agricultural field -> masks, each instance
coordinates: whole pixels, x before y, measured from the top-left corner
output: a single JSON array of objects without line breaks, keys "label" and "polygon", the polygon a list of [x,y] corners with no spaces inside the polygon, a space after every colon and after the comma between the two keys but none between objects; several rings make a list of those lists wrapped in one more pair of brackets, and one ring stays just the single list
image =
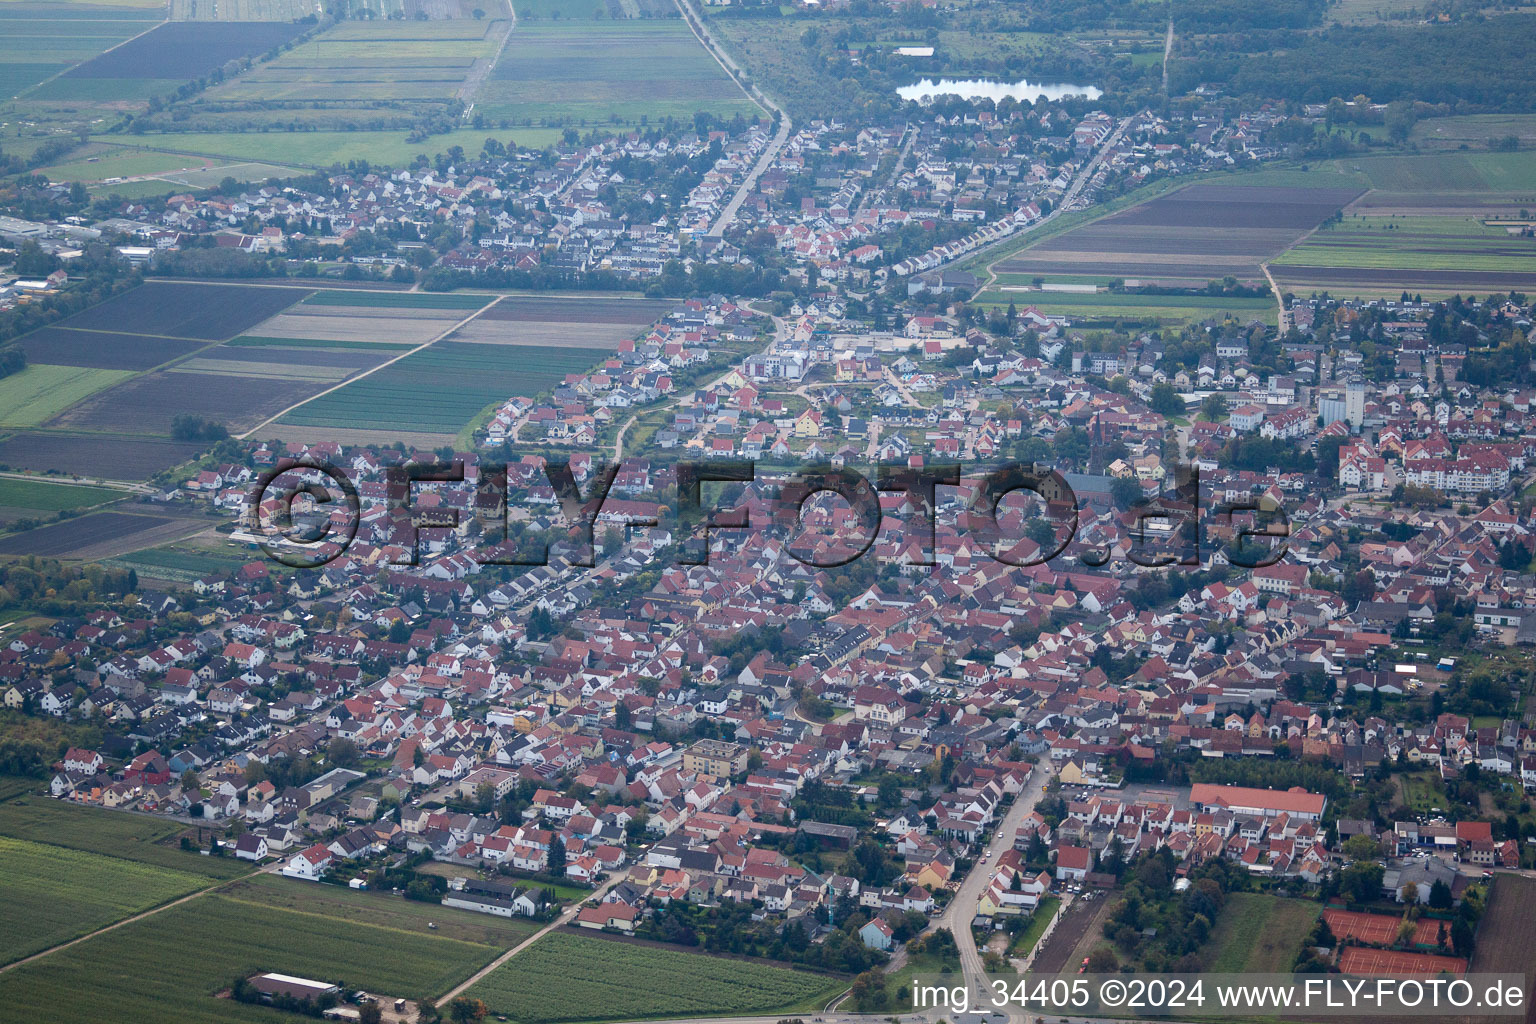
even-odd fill
[{"label": "agricultural field", "polygon": [[586,370],[612,350],[557,347],[508,347],[451,341],[440,342],[318,398],[281,417],[280,425],[347,428],[454,435],[483,408],[516,395],[532,396],[548,389],[567,374]]},{"label": "agricultural field", "polygon": [[463,129],[411,143],[406,130],[359,130],[190,132],[143,137],[163,142],[165,149],[235,160],[262,161],[280,152],[285,163],[303,167],[325,168],[352,160],[364,160],[375,166],[406,167],[419,155],[431,156],[459,145],[467,152],[478,153],[489,135],[524,148],[542,149],[559,141],[562,129],[517,127],[510,130]]},{"label": "agricultural field", "polygon": [[351,922],[493,946],[509,947],[531,935],[540,926],[529,920],[504,918],[407,899],[386,891],[361,891],[335,886],[324,886],[263,874],[240,880],[220,890],[221,897],[261,906],[333,917]]},{"label": "agricultural field", "polygon": [[199,538],[192,538],[182,542],[130,552],[110,560],[111,565],[135,569],[141,578],[148,577],[178,583],[190,583],[200,577],[215,573],[233,571],[259,555],[255,552],[243,552],[219,535],[219,541],[210,544],[198,543]]},{"label": "agricultural field", "polygon": [[1138,282],[1200,287],[1210,280],[1231,276],[1246,284],[1265,284],[1259,264],[1278,255],[1355,198],[1360,190],[1195,184],[1044,240],[996,264],[998,272],[1050,276],[1059,274],[1107,276],[1125,279],[1128,286]]},{"label": "agricultural field", "polygon": [[554,20],[519,24],[480,95],[478,109],[490,118],[518,123],[637,124],[643,116],[652,122],[674,117],[685,121],[701,110],[728,118],[738,114],[748,118],[762,112],[747,98],[680,20],[577,21]]},{"label": "agricultural field", "polygon": [[21,94],[78,63],[89,60],[111,47],[153,27],[163,15],[159,9],[69,7],[57,4],[0,3],[0,97],[10,98]]},{"label": "agricultural field", "polygon": [[114,511],[103,511],[13,534],[0,538],[0,555],[33,555],[62,558],[95,559],[110,557],[207,529],[211,524],[207,521],[189,518]]},{"label": "agricultural field", "polygon": [[49,325],[19,339],[29,361],[29,370],[41,364],[87,368],[99,371],[134,371],[148,369],[181,357],[207,345],[208,341],[92,329],[88,330]]},{"label": "agricultural field", "polygon": [[1277,303],[1270,297],[1230,297],[1193,294],[1185,295],[1146,295],[1128,292],[1102,292],[1088,293],[1043,291],[1015,286],[987,289],[975,299],[980,304],[1004,307],[1011,302],[1020,307],[1033,306],[1048,314],[1069,316],[1075,320],[1140,320],[1166,324],[1181,324],[1213,318],[1220,320],[1229,317],[1245,323],[1253,318],[1272,325],[1277,321]]},{"label": "agricultural field", "polygon": [[321,290],[306,298],[301,306],[321,306],[364,307],[395,309],[428,309],[473,311],[486,305],[493,296],[463,293],[399,292],[374,291]]},{"label": "agricultural field", "polygon": [[[546,1024],[557,1021],[592,1021],[711,1016],[817,1010],[846,983],[835,977],[753,962],[711,957],[703,954],[555,932],[500,967],[468,991],[485,1002],[491,1010],[521,1024]],[[546,983],[553,977],[562,981],[557,987]]]},{"label": "agricultural field", "polygon": [[251,871],[251,864],[229,858],[206,857],[181,850],[177,840],[184,827],[175,822],[152,816],[72,805],[43,797],[20,797],[0,802],[0,835],[28,841],[79,850],[202,876],[212,880],[233,878]]},{"label": "agricultural field", "polygon": [[1479,973],[1514,973],[1528,976],[1536,966],[1536,949],[1530,941],[1530,909],[1536,898],[1536,879],[1514,874],[1499,872],[1492,883],[1486,910],[1476,932],[1476,945],[1471,964],[1471,970]]},{"label": "agricultural field", "polygon": [[1225,973],[1289,973],[1303,942],[1315,923],[1321,908],[1314,902],[1250,893],[1230,893],[1201,952],[1207,971]]},{"label": "agricultural field", "polygon": [[207,877],[107,856],[0,836],[0,903],[6,907],[7,927],[0,934],[0,963],[8,963],[85,934],[110,923],[209,885]]},{"label": "agricultural field", "polygon": [[1422,119],[1415,124],[1410,141],[1422,150],[1460,149],[1463,145],[1474,149],[1486,146],[1490,140],[1515,136],[1522,151],[1536,144],[1536,116],[1528,114],[1476,114]]},{"label": "agricultural field", "polygon": [[211,893],[0,975],[0,1000],[15,1020],[47,1020],[55,1024],[92,1024],[104,1020],[173,1020],[181,1024],[224,1024],[228,1022],[277,1020],[272,1011],[215,997],[239,975],[263,970],[337,980],[373,992],[411,996],[442,993],[499,954],[501,947],[351,921],[334,916],[264,907]]},{"label": "agricultural field", "polygon": [[1454,293],[1536,290],[1536,240],[1478,216],[1443,216],[1433,204],[1403,209],[1404,197],[1373,193],[1368,199],[1395,204],[1393,210],[1349,214],[1341,224],[1317,232],[1273,261],[1271,271],[1291,290],[1301,292],[1315,289],[1354,294],[1397,294],[1404,290],[1440,297]]},{"label": "agricultural field", "polygon": [[110,386],[128,375],[126,371],[33,363],[20,372],[0,379],[0,427],[26,427],[38,425],[86,397]]},{"label": "agricultural field", "polygon": [[440,337],[471,315],[474,310],[454,309],[393,307],[372,305],[350,306],[306,303],[294,307],[252,328],[251,335],[267,339],[291,338],[304,340],[418,346]]},{"label": "agricultural field", "polygon": [[486,310],[454,334],[452,340],[492,345],[612,350],[670,311],[672,304],[664,301],[619,299],[574,299],[562,297],[508,297]]},{"label": "agricultural field", "polygon": [[15,434],[0,441],[0,467],[41,472],[60,472],[111,480],[143,480],[192,458],[205,446],[195,443],[140,437],[113,437],[100,435],[33,431]]},{"label": "agricultural field", "polygon": [[[296,359],[289,363],[226,362],[221,372],[205,372],[202,367],[187,364],[138,376],[84,400],[51,421],[50,426],[72,430],[169,436],[176,414],[196,415],[223,425],[232,433],[241,433],[350,373],[323,366],[318,373],[299,373],[304,365]],[[313,357],[324,354],[294,349],[294,357]]]},{"label": "agricultural field", "polygon": [[0,478],[0,510],[10,510],[28,513],[54,513],[65,510],[87,508],[125,498],[126,492],[117,489],[48,481],[11,478]]},{"label": "agricultural field", "polygon": [[415,104],[438,103],[467,98],[467,83],[484,75],[511,25],[510,21],[474,20],[406,23],[345,22],[314,37],[274,59],[207,91],[207,101],[218,104],[251,105],[250,115],[260,120],[266,110],[269,118],[282,123],[287,113],[281,107],[291,104],[397,101]]},{"label": "agricultural field", "polygon": [[138,334],[216,342],[233,337],[305,297],[309,291],[302,288],[150,282],[61,321],[60,326],[75,329],[110,331],[131,327]]},{"label": "agricultural field", "polygon": [[256,57],[302,34],[304,26],[291,23],[238,23],[168,22],[137,38],[73,69],[63,76],[70,79],[147,80],[187,81],[205,75],[232,60]]}]

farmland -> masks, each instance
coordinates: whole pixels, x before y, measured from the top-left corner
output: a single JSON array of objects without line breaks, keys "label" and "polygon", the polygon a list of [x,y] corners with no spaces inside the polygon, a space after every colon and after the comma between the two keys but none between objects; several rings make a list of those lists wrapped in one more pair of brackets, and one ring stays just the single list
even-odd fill
[{"label": "farmland", "polygon": [[490,296],[460,293],[405,292],[322,290],[303,300],[302,306],[333,306],[402,309],[473,310],[478,309],[490,301]]},{"label": "farmland", "polygon": [[7,963],[92,931],[97,928],[210,884],[206,877],[101,855],[0,836],[0,900],[6,907],[8,926],[0,935],[0,963]]},{"label": "farmland", "polygon": [[223,897],[262,906],[346,919],[351,922],[495,946],[510,946],[532,934],[538,926],[525,919],[509,919],[410,900],[384,891],[360,891],[334,886],[319,886],[269,875],[256,875],[233,883],[220,891]]},{"label": "farmland", "polygon": [[39,512],[55,512],[63,510],[89,507],[124,498],[124,492],[110,488],[87,486],[38,480],[26,480],[4,477],[0,482],[0,507],[13,507]]},{"label": "farmland", "polygon": [[673,305],[664,301],[615,299],[574,299],[562,297],[518,297],[504,299],[481,314],[454,335],[456,341],[512,346],[611,350],[666,313]]},{"label": "farmland", "polygon": [[1476,932],[1476,945],[1471,966],[1475,972],[1517,973],[1528,976],[1536,963],[1530,936],[1530,908],[1536,897],[1536,879],[1519,875],[1500,872],[1493,881],[1485,914]]},{"label": "farmland", "polygon": [[1049,276],[1060,274],[1108,276],[1145,283],[1154,282],[1195,287],[1230,275],[1246,283],[1264,283],[1259,264],[1277,255],[1357,196],[1360,190],[1265,187],[1196,184],[1044,240],[997,264],[998,272]]},{"label": "farmland", "polygon": [[[762,1013],[819,1008],[845,984],[834,977],[761,964],[556,932],[546,937],[471,987],[469,994],[485,1001],[493,1012],[504,1014],[521,1024],[545,1024],[556,1021],[595,1021]],[[560,978],[560,986],[548,985],[549,978]]]},{"label": "farmland", "polygon": [[23,432],[0,441],[0,466],[42,472],[55,471],[111,480],[142,480],[191,458],[202,448],[199,444],[152,438],[111,437],[99,435],[49,432]]},{"label": "farmland", "polygon": [[4,4],[0,11],[0,96],[9,97],[22,93],[75,64],[92,58],[108,48],[152,27],[160,19],[159,11],[130,9],[102,10],[72,9],[55,4],[28,4]]},{"label": "farmland", "polygon": [[147,141],[176,151],[237,160],[262,161],[279,154],[285,163],[297,166],[325,168],[352,160],[365,160],[376,166],[406,167],[418,154],[430,156],[459,144],[468,152],[479,152],[487,136],[493,135],[503,142],[512,141],[523,147],[540,149],[557,141],[562,131],[557,128],[517,128],[507,131],[463,129],[411,143],[406,130],[228,131],[191,132],[143,137]]},{"label": "farmland", "polygon": [[301,304],[264,322],[251,331],[255,336],[272,339],[287,338],[417,346],[433,340],[470,315],[470,311],[450,309],[392,308],[368,305],[352,306]]},{"label": "farmland", "polygon": [[563,20],[520,23],[481,94],[480,107],[487,116],[519,123],[574,123],[578,124],[637,123],[643,115],[654,123],[668,118],[689,119],[702,110],[727,118],[739,113],[747,118],[762,113],[738,88],[680,20],[579,22]]},{"label": "farmland", "polygon": [[1243,322],[1254,318],[1273,325],[1277,319],[1277,305],[1270,297],[1236,297],[1189,294],[1158,295],[1108,291],[1089,293],[1046,292],[1014,286],[986,290],[976,298],[979,303],[1004,307],[1011,302],[1019,306],[1033,306],[1048,314],[1066,315],[1076,320],[1112,321],[1117,320],[1138,320],[1162,323],[1184,323],[1210,318],[1221,319],[1229,316]]},{"label": "farmland", "polygon": [[610,350],[555,347],[521,347],[511,350],[500,346],[442,341],[308,403],[282,417],[280,424],[454,434],[484,407],[516,395],[532,396],[552,386],[567,374],[587,369]]},{"label": "farmland", "polygon": [[135,377],[84,400],[50,422],[63,429],[169,435],[174,417],[179,414],[197,415],[222,424],[232,432],[242,431],[326,386],[328,381],[346,375],[330,373],[318,375],[281,375],[249,363],[245,368],[231,366],[228,372],[198,372],[197,368],[163,370]]},{"label": "farmland", "polygon": [[149,816],[77,806],[39,797],[9,799],[0,805],[0,835],[39,843],[79,850],[217,879],[232,878],[250,871],[250,864],[223,858],[206,857],[182,851],[174,840],[184,828],[173,821]]},{"label": "farmland", "polygon": [[308,291],[300,288],[178,284],[165,282],[150,282],[62,321],[60,327],[114,332],[131,326],[136,333],[216,342],[234,336],[303,298]]},{"label": "farmland", "polygon": [[19,373],[0,379],[0,426],[21,427],[38,425],[84,398],[113,384],[127,375],[125,371],[34,363]]},{"label": "farmland", "polygon": [[302,32],[303,26],[290,23],[213,23],[181,22],[162,24],[150,32],[70,70],[65,77],[73,79],[122,79],[189,80],[205,75],[232,60],[257,56],[294,38]]},{"label": "farmland", "polygon": [[1251,893],[1233,893],[1228,896],[1202,953],[1207,970],[1226,973],[1235,972],[1289,973],[1304,940],[1317,918],[1320,908],[1316,903]]},{"label": "farmland", "polygon": [[1352,214],[1337,226],[1315,234],[1277,258],[1271,266],[1278,280],[1297,292],[1315,288],[1352,293],[1394,295],[1405,289],[1440,296],[1456,292],[1536,289],[1536,239],[1509,234],[1503,227],[1486,225],[1480,216],[1441,216],[1433,205],[1404,210],[1402,198],[1367,197],[1399,206],[1382,214]]},{"label": "farmland", "polygon": [[84,330],[50,325],[19,339],[30,363],[82,367],[104,370],[144,370],[183,356],[208,343],[202,341],[102,330]]},{"label": "farmland", "polygon": [[0,998],[14,1019],[86,1024],[103,1020],[174,1020],[181,1024],[274,1020],[273,1012],[214,997],[238,975],[261,970],[344,980],[348,985],[377,992],[411,994],[443,992],[496,955],[498,947],[351,921],[331,916],[263,907],[210,894],[101,935],[0,976]]},{"label": "farmland", "polygon": [[32,555],[89,559],[107,557],[206,529],[209,524],[195,519],[113,511],[105,511],[68,520],[0,538],[0,555]]},{"label": "farmland", "polygon": [[512,22],[505,20],[471,20],[465,21],[419,22],[414,24],[351,22],[326,30],[293,49],[209,91],[208,100],[226,110],[237,109],[256,119],[285,122],[287,106],[321,104],[328,107],[390,100],[416,108],[466,97],[471,83],[484,76]]}]

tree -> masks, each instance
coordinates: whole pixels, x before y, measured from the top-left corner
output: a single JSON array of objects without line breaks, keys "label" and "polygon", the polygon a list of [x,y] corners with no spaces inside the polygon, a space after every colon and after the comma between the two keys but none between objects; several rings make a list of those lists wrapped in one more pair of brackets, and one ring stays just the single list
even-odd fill
[{"label": "tree", "polygon": [[1119,960],[1111,947],[1107,946],[1100,946],[1090,953],[1086,968],[1088,973],[1112,973],[1119,969]]},{"label": "tree", "polygon": [[359,1024],[382,1024],[382,1011],[377,1001],[370,1001],[362,1004],[359,1008]]},{"label": "tree", "polygon": [[1369,836],[1362,834],[1356,834],[1343,843],[1343,852],[1353,860],[1367,860],[1379,855],[1380,851],[1379,844]]},{"label": "tree", "polygon": [[1228,402],[1224,395],[1216,393],[1207,396],[1202,403],[1201,410],[1202,417],[1209,421],[1218,421],[1224,419],[1228,413]]},{"label": "tree", "polygon": [[1152,410],[1164,416],[1175,416],[1182,415],[1186,409],[1185,401],[1179,396],[1176,388],[1172,384],[1165,382],[1160,382],[1152,388],[1150,399],[1150,406]]},{"label": "tree", "polygon": [[360,761],[360,753],[355,743],[351,740],[344,738],[337,738],[331,742],[327,750],[327,758],[336,767],[353,767]]},{"label": "tree", "polygon": [[566,863],[566,851],[564,841],[557,836],[551,842],[548,854],[548,869],[551,874],[562,874]]},{"label": "tree", "polygon": [[198,791],[200,787],[199,778],[195,770],[189,768],[183,772],[180,779],[180,783],[183,789],[194,792]]},{"label": "tree", "polygon": [[465,996],[458,996],[449,1003],[449,1018],[456,1024],[473,1024],[484,1019],[488,1012],[487,1007],[482,1001]]}]

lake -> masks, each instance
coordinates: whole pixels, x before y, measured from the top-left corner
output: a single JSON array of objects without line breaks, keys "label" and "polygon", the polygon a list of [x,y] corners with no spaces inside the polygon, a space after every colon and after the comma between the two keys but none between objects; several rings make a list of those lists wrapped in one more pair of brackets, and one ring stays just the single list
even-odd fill
[{"label": "lake", "polygon": [[956,95],[968,100],[989,99],[995,102],[1009,96],[1017,101],[1058,100],[1071,96],[1085,96],[1090,99],[1097,99],[1102,93],[1097,87],[1068,84],[1031,83],[1027,79],[1011,83],[984,79],[942,79],[938,82],[925,78],[914,84],[898,88],[898,95],[904,100],[921,100],[925,97],[935,97],[939,95]]}]

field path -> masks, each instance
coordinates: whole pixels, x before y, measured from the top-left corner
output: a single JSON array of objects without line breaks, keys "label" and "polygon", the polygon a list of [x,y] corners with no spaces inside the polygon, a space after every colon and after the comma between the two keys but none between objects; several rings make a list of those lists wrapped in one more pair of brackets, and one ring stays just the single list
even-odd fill
[{"label": "field path", "polygon": [[291,405],[246,431],[236,436],[240,440],[248,439],[258,431],[305,404],[325,396],[419,352],[446,338],[501,301],[506,296],[498,295],[485,305],[474,310],[470,314],[427,341],[365,371]]},{"label": "field path", "polygon": [[1167,27],[1162,66],[1162,88],[1166,97],[1169,87],[1169,79],[1168,66],[1174,42],[1174,24],[1171,9]]},{"label": "field path", "polygon": [[1283,293],[1272,275],[1267,261],[1260,263],[1260,268],[1264,274],[1276,298],[1278,311],[1277,325],[1279,334],[1283,336],[1288,330],[1288,314],[1285,306]]},{"label": "field path", "polygon": [[547,925],[515,945],[437,1000],[438,1007],[444,1007],[453,999],[462,994],[496,969],[549,933],[571,921],[587,901],[600,899],[608,890],[624,879],[626,875],[616,873],[585,900],[573,904]]},{"label": "field path", "polygon": [[206,887],[102,927],[79,937],[54,946],[0,967],[0,974],[47,956],[134,922],[153,916],[173,907],[180,905],[237,881],[250,877],[260,872],[254,870],[245,875],[218,881]]}]

